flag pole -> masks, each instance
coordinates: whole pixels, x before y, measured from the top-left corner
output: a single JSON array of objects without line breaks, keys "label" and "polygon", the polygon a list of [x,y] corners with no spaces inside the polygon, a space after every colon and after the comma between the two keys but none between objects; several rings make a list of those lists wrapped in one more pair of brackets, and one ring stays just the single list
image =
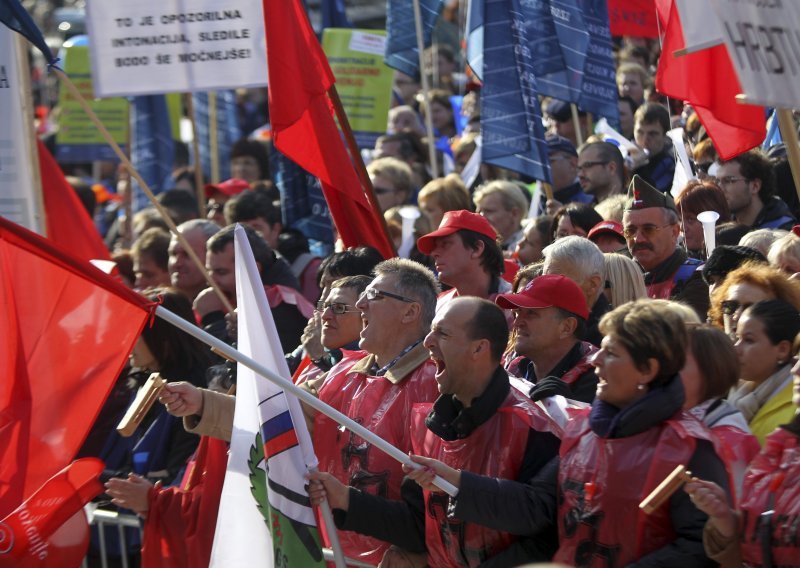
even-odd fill
[{"label": "flag pole", "polygon": [[413,0],[418,53],[419,59],[420,78],[422,85],[424,105],[426,110],[425,115],[425,123],[427,135],[432,177],[434,179],[438,177],[438,164],[436,158],[435,144],[430,105],[430,89],[427,76],[424,65],[424,41],[422,27],[422,20],[419,0]]},{"label": "flag pole", "polygon": [[[336,568],[346,568],[347,563],[338,538],[338,533],[335,524],[330,506],[326,498],[318,507],[323,520],[325,524],[333,555],[333,560]],[[319,472],[318,468],[312,468],[311,472]]]},{"label": "flag pole", "polygon": [[194,167],[194,179],[196,198],[201,219],[206,217],[205,191],[203,185],[202,168],[200,156],[199,144],[196,115],[192,93],[186,93],[185,97],[187,109],[192,127],[192,148]]},{"label": "flag pole", "polygon": [[777,109],[777,116],[779,123],[779,128],[787,150],[788,159],[798,197],[800,197],[800,157],[800,150],[797,131],[791,109]]},{"label": "flag pole", "polygon": [[[328,417],[387,454],[402,464],[414,469],[419,469],[423,467],[410,460],[406,454],[383,439],[376,434],[288,380],[278,375],[253,359],[206,332],[194,324],[167,310],[161,306],[157,306],[155,312],[157,316],[174,325],[191,336],[216,349],[226,357],[240,363],[265,379],[280,387],[314,409]],[[452,497],[457,495],[458,489],[447,481],[436,475],[434,484]]]},{"label": "flag pole", "polygon": [[380,223],[389,244],[394,251],[393,242],[389,234],[387,225],[379,204],[375,195],[373,186],[368,174],[344,108],[334,82],[328,90],[328,96],[333,105],[338,123],[346,141],[354,167],[363,187],[367,199]]},{"label": "flag pole", "polygon": [[225,308],[231,314],[234,309],[231,303],[211,277],[184,236],[178,231],[176,225],[162,205],[158,201],[147,184],[118,145],[77,88],[68,76],[59,67],[53,66],[53,70],[61,81],[66,85],[71,94],[79,104],[128,171],[137,181],[145,194],[160,214],[172,233],[180,243],[194,263],[199,267],[207,282],[216,293]]},{"label": "flag pole", "polygon": [[570,104],[572,117],[575,129],[576,140],[578,147],[583,146],[583,135],[581,127],[578,109],[576,104],[572,103]]}]

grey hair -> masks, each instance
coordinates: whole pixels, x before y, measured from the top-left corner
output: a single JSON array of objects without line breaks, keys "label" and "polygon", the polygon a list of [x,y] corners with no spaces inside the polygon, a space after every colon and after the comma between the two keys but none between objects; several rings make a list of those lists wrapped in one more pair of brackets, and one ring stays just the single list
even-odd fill
[{"label": "grey hair", "polygon": [[546,261],[572,264],[584,279],[598,274],[604,281],[606,276],[605,261],[603,253],[596,244],[586,238],[573,235],[561,238],[544,248],[542,252]]},{"label": "grey hair", "polygon": [[380,262],[373,271],[375,276],[390,275],[397,275],[398,280],[397,285],[399,293],[420,303],[421,307],[421,325],[424,330],[429,328],[435,315],[438,294],[440,290],[439,285],[433,272],[419,263],[408,259],[400,258],[394,258]]},{"label": "grey hair", "polygon": [[204,219],[192,219],[181,224],[177,227],[180,233],[185,233],[196,230],[200,230],[204,235],[208,239],[221,230],[221,228],[217,224],[212,221]]}]

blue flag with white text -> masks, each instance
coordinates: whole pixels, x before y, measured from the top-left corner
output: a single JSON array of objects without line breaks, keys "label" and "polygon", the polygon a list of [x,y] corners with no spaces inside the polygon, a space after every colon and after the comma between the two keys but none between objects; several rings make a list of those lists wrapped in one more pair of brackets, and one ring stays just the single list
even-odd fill
[{"label": "blue flag with white text", "polygon": [[537,82],[531,50],[526,48],[529,44],[528,29],[520,0],[484,0],[483,26],[484,30],[483,83],[481,102],[481,129],[483,140],[483,161],[501,167],[515,171],[534,179],[550,182],[551,178],[537,89]]},{"label": "blue flag with white text", "polygon": [[583,12],[583,18],[589,37],[589,41],[584,70],[581,95],[578,105],[580,109],[606,118],[611,125],[617,127],[619,122],[618,95],[615,76],[615,68],[612,49],[612,40],[609,21],[607,0],[577,0]]},{"label": "blue flag with white text", "polygon": [[[131,162],[155,194],[171,188],[165,185],[172,171],[174,158],[174,141],[172,137],[171,124],[165,94],[132,97],[131,112],[132,131],[131,136]],[[150,205],[148,198],[142,191],[135,178],[132,182],[133,192],[133,209],[137,211]]]},{"label": "blue flag with white text", "polygon": [[33,21],[31,17],[18,0],[0,0],[0,21],[14,31],[22,35],[42,52],[48,64],[52,65],[56,61],[50,49],[47,45],[41,32]]},{"label": "blue flag with white text", "polygon": [[[387,35],[385,58],[386,65],[413,77],[419,72],[419,55],[413,4],[411,0],[387,0],[387,17],[386,21]],[[424,46],[429,47],[431,43],[432,32],[444,4],[443,0],[419,0],[423,33]]]}]

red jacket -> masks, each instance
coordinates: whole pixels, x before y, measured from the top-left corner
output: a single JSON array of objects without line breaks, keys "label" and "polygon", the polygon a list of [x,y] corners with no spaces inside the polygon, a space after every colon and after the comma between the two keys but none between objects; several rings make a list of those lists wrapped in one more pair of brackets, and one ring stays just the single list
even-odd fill
[{"label": "red jacket", "polygon": [[[434,378],[435,366],[424,347],[420,344],[406,355],[382,377],[371,376],[367,374],[374,360],[372,355],[358,359],[345,359],[331,369],[329,376],[319,391],[319,398],[372,431],[405,453],[411,451],[412,443],[408,422],[414,404],[434,401],[438,396],[438,386]],[[395,500],[400,500],[400,486],[404,476],[400,463],[348,431],[342,431],[334,421],[319,413],[315,419],[313,439],[320,470],[329,472],[342,482],[367,493]],[[347,531],[339,531],[339,537],[345,556],[375,565],[380,562],[389,545],[382,541]],[[327,536],[323,529],[323,537],[328,545]]]}]

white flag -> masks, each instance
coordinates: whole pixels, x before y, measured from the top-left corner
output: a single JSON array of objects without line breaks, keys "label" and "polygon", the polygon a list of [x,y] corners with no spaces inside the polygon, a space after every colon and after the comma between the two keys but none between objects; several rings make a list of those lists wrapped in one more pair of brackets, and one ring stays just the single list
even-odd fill
[{"label": "white flag", "polygon": [[[308,469],[316,467],[317,462],[298,400],[240,363],[237,370],[237,393],[230,456],[223,489],[212,551],[211,567],[324,566],[320,539],[305,485],[304,475]],[[235,231],[235,261],[238,315],[238,350],[288,380],[290,376],[258,270],[244,230],[238,225]]]}]

